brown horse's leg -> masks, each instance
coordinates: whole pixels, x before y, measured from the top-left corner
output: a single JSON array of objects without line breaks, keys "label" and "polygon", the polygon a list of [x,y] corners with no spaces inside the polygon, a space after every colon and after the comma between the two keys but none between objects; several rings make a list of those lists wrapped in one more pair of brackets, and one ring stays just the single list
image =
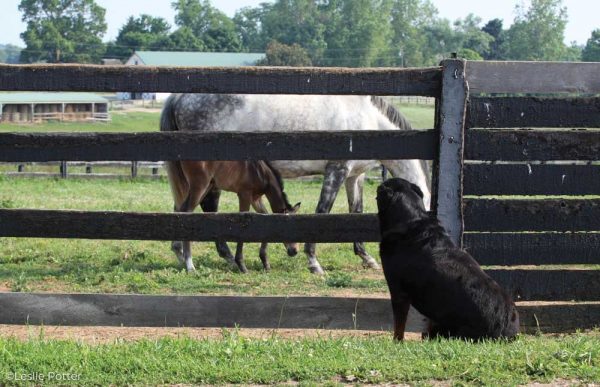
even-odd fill
[{"label": "brown horse's leg", "polygon": [[[203,196],[205,195],[209,185],[208,183],[204,184],[199,184],[196,181],[195,184],[191,184],[189,192],[187,197],[177,212],[185,212],[189,213],[194,211],[194,210],[198,205]],[[187,271],[195,271],[195,269],[192,258],[191,247],[191,241],[183,241],[183,256]]]},{"label": "brown horse's leg", "polygon": [[[235,259],[235,261],[239,269],[243,273],[247,273],[247,269],[244,263],[243,250],[243,242],[239,241],[237,244]],[[239,205],[239,212],[249,212],[252,200],[250,195],[243,193],[238,193]]]},{"label": "brown horse's leg", "polygon": [[[260,247],[259,256],[262,262],[263,267],[266,271],[270,271],[270,265],[267,252],[268,242],[262,242]],[[264,204],[260,198],[253,202],[252,206],[258,214],[259,213],[264,214],[268,214],[268,211],[264,205]]]},{"label": "brown horse's leg", "polygon": [[[214,213],[218,211],[219,200],[221,192],[219,189],[213,187],[205,196],[200,205],[202,209],[205,213]],[[226,241],[222,240],[217,240],[215,243],[217,251],[220,257],[225,259],[228,263],[233,264],[234,262],[234,258],[231,251],[228,246]]]}]

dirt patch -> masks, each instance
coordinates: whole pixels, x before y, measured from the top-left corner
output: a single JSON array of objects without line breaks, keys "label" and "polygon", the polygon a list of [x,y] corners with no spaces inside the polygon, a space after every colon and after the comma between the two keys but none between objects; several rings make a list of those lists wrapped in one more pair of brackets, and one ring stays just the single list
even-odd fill
[{"label": "dirt patch", "polygon": [[[210,328],[125,327],[96,327],[88,326],[78,327],[56,326],[36,326],[0,325],[0,337],[7,338],[12,337],[22,340],[50,339],[57,340],[73,340],[93,344],[112,343],[120,341],[134,341],[144,339],[154,340],[165,337],[178,338],[188,337],[195,339],[220,339],[229,332],[233,332],[233,329]],[[383,331],[337,330],[303,329],[238,329],[237,332],[240,336],[248,338],[261,339],[269,338],[273,336],[286,339],[316,338],[321,337],[327,338],[350,337],[387,337],[391,338],[391,332]],[[420,340],[420,334],[414,333],[407,333],[406,340]]]}]

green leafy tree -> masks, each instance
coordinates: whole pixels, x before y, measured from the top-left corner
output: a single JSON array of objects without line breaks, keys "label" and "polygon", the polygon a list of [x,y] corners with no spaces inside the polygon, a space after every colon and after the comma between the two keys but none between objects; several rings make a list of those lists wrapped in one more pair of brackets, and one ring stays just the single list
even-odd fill
[{"label": "green leafy tree", "polygon": [[430,1],[426,0],[395,0],[392,2],[391,19],[391,27],[393,31],[393,35],[390,46],[387,65],[392,65],[408,67],[409,66],[419,66],[425,63],[423,48],[427,43],[426,38],[422,32],[426,26],[433,24],[437,11]]},{"label": "green leafy tree", "polygon": [[19,63],[22,48],[10,44],[5,45],[0,45],[0,63],[16,64]]},{"label": "green leafy tree", "polygon": [[165,19],[144,14],[137,17],[130,16],[125,24],[120,30],[115,42],[109,43],[107,49],[107,56],[124,60],[131,56],[134,51],[145,50],[163,50],[168,49],[172,45],[170,41],[170,25]]},{"label": "green leafy tree", "polygon": [[242,46],[233,21],[222,12],[212,6],[209,0],[178,0],[171,3],[177,13],[175,17],[176,24],[181,27],[187,27],[191,31],[207,50],[237,52],[241,51]]},{"label": "green leafy tree", "polygon": [[489,43],[489,49],[482,53],[483,58],[487,60],[502,60],[506,58],[505,47],[506,32],[503,28],[503,20],[495,18],[489,21],[481,30],[489,35],[494,39]]},{"label": "green leafy tree", "polygon": [[105,33],[107,28],[105,21],[105,9],[97,5],[94,0],[21,0],[19,9],[22,13],[22,19],[27,25],[26,31],[22,33],[21,37],[26,44],[26,48],[21,52],[21,61],[25,63],[45,61],[50,62],[69,62],[90,63],[99,62],[105,51],[105,46],[102,42],[102,37]]},{"label": "green leafy tree", "polygon": [[514,60],[560,60],[564,55],[566,48],[564,41],[564,33],[567,20],[567,10],[562,5],[562,0],[531,0],[529,8],[525,9],[523,5],[517,5],[516,10],[517,15],[513,24],[507,32],[507,58]]},{"label": "green leafy tree", "polygon": [[196,37],[191,28],[185,26],[179,28],[169,36],[169,43],[168,49],[174,51],[205,51],[206,47],[202,41]]},{"label": "green leafy tree", "polygon": [[292,45],[286,45],[273,40],[267,47],[266,52],[266,58],[258,62],[257,65],[278,66],[312,66],[312,62],[308,53],[303,47],[295,43]]},{"label": "green leafy tree", "polygon": [[262,21],[264,17],[266,6],[262,6],[258,7],[245,7],[237,11],[233,18],[237,33],[241,41],[243,51],[250,52],[259,52],[264,50],[266,46],[265,37],[262,31]]},{"label": "green leafy tree", "polygon": [[600,29],[595,29],[592,33],[585,46],[583,49],[581,57],[583,61],[592,62],[600,62]]},{"label": "green leafy tree", "polygon": [[360,67],[380,65],[384,64],[389,54],[389,44],[393,35],[390,21],[392,6],[391,1],[383,0],[330,0],[327,8],[329,19],[327,20],[326,33],[327,50],[325,52],[326,59],[322,62],[327,65],[338,66]]}]

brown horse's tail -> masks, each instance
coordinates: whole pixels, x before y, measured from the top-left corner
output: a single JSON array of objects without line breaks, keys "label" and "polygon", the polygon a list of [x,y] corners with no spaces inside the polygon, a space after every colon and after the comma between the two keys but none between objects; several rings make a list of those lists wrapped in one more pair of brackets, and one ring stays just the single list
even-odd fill
[{"label": "brown horse's tail", "polygon": [[[176,210],[182,205],[188,194],[189,186],[186,178],[183,172],[180,161],[166,161],[165,165],[175,205]],[[178,95],[173,93],[165,102],[160,121],[160,131],[166,132],[179,130],[174,115],[174,106],[178,99]]]}]

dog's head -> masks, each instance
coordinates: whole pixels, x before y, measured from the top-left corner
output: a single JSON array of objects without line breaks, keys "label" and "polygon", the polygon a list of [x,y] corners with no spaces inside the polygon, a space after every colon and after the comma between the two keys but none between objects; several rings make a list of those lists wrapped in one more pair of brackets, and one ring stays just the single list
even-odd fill
[{"label": "dog's head", "polygon": [[386,181],[378,187],[377,192],[378,215],[380,224],[381,232],[384,233],[392,228],[401,230],[402,226],[407,224],[424,218],[428,216],[423,203],[423,193],[418,186],[400,178],[394,178]]}]

